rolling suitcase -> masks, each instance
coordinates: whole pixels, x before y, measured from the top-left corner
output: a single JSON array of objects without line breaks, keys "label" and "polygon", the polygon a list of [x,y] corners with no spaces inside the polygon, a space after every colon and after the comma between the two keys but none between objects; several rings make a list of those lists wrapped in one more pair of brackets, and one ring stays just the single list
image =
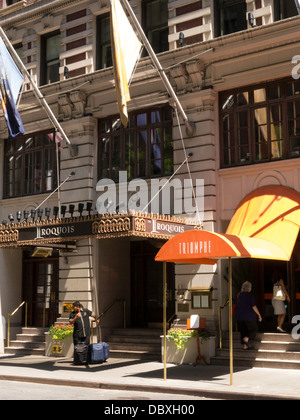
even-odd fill
[{"label": "rolling suitcase", "polygon": [[81,343],[74,346],[74,364],[77,365],[83,365],[87,363],[88,361],[88,345],[84,344],[86,343]]},{"label": "rolling suitcase", "polygon": [[102,363],[106,361],[109,357],[109,345],[104,342],[100,342],[102,343],[90,344],[89,347],[89,363]]}]

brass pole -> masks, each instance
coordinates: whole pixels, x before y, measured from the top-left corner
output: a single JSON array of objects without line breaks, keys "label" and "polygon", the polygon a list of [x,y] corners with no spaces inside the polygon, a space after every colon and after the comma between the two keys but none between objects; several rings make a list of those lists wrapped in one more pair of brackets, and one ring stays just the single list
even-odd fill
[{"label": "brass pole", "polygon": [[25,306],[25,328],[27,328],[28,324],[28,304],[26,301]]},{"label": "brass pole", "polygon": [[126,300],[124,300],[123,305],[123,319],[124,317],[123,322],[123,326],[125,330],[126,328]]},{"label": "brass pole", "polygon": [[11,315],[9,314],[8,313],[7,329],[7,347],[10,347],[10,321]]},{"label": "brass pole", "polygon": [[167,368],[166,364],[167,360],[167,313],[166,309],[167,303],[167,277],[166,262],[163,262],[163,324],[164,344],[164,380],[167,380]]},{"label": "brass pole", "polygon": [[43,328],[45,328],[46,311],[46,300],[43,304]]},{"label": "brass pole", "polygon": [[229,335],[230,355],[230,386],[234,385],[233,384],[233,327],[232,306],[232,259],[233,258],[229,257]]},{"label": "brass pole", "polygon": [[221,317],[221,308],[220,306],[218,310],[219,326],[219,347],[221,351],[222,349],[222,332]]}]

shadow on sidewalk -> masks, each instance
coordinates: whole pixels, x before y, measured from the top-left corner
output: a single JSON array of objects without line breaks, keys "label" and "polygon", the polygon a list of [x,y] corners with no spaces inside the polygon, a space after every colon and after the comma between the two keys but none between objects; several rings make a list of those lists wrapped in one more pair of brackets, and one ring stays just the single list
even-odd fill
[{"label": "shadow on sidewalk", "polygon": [[[215,383],[227,381],[228,382],[227,376],[229,375],[229,366],[210,365],[208,366],[203,363],[196,366],[188,365],[176,365],[168,366],[167,371],[167,379],[173,380],[177,380],[209,382],[215,382]],[[145,372],[138,373],[126,375],[126,377],[134,377],[148,379],[164,379],[164,371],[163,366],[158,369]],[[234,373],[242,372],[251,369],[247,367],[234,367]]]},{"label": "shadow on sidewalk", "polygon": [[6,366],[26,368],[33,368],[38,370],[42,370],[51,372],[59,370],[81,371],[88,372],[103,371],[115,368],[120,368],[124,367],[143,363],[147,363],[147,361],[136,360],[128,359],[109,359],[105,362],[100,364],[89,364],[77,366],[73,364],[73,358],[51,358],[47,357],[43,358],[43,356],[36,357],[32,356],[12,355],[5,355],[0,358],[0,366]]},{"label": "shadow on sidewalk", "polygon": [[[126,359],[118,359],[110,358],[107,362],[100,364],[90,364],[79,366],[73,365],[73,359],[69,358],[60,358],[36,356],[3,355],[0,359],[0,366],[6,366],[33,369],[44,372],[67,371],[82,373],[109,373],[109,371],[118,370],[117,375],[121,378],[135,378],[146,379],[163,380],[164,376],[163,363],[144,360]],[[207,365],[201,362],[197,366],[189,365],[172,365],[168,364],[167,371],[167,379],[181,381],[205,382],[219,384],[224,384],[228,382],[229,366]],[[251,369],[246,367],[235,367],[234,373],[245,371]]]}]

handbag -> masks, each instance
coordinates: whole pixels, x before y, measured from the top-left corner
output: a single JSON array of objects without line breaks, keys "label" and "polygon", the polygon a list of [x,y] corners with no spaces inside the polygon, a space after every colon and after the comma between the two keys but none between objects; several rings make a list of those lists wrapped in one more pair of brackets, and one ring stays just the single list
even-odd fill
[{"label": "handbag", "polygon": [[275,300],[284,301],[286,300],[286,296],[280,284],[275,284],[273,288],[273,299]]}]

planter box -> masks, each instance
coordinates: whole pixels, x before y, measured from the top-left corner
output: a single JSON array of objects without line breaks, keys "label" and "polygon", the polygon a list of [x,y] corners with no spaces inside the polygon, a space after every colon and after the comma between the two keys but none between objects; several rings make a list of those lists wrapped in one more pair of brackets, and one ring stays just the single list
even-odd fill
[{"label": "planter box", "polygon": [[52,335],[48,334],[50,333],[45,333],[46,341],[45,356],[62,357],[66,357],[70,358],[73,357],[74,351],[73,338],[72,336],[67,338],[63,340],[52,340]]},{"label": "planter box", "polygon": [[[198,353],[197,346],[197,338],[190,337],[188,341],[185,345],[183,349],[178,350],[173,340],[167,341],[167,363],[182,364],[194,364],[197,358]],[[204,356],[207,362],[210,363],[210,358],[215,356],[215,351],[216,347],[215,342],[215,337],[211,337],[207,340],[200,340],[200,350],[201,356]],[[161,336],[162,347],[162,362],[164,359],[164,338],[165,337]],[[201,363],[205,363],[202,360]]]}]

